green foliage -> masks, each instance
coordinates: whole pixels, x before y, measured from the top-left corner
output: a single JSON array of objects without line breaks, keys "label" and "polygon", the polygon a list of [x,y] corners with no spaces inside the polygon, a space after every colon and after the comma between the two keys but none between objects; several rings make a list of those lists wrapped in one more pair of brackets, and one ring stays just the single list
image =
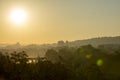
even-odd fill
[{"label": "green foliage", "polygon": [[[111,79],[107,76],[112,76],[112,79],[115,80],[120,77],[120,73],[119,73],[120,71],[119,66],[120,68],[119,62],[120,64],[120,49],[119,49],[112,54],[111,55],[108,51],[108,54],[107,52],[100,49],[99,48],[95,48],[90,45],[84,45],[86,46],[82,46],[79,48],[73,48],[65,47],[58,49],[56,53],[58,54],[55,56],[59,56],[60,62],[65,65],[65,66],[71,70],[74,75],[76,80],[80,79],[81,80],[102,80],[107,79],[105,80],[109,79],[107,80]],[[53,57],[52,56],[52,54],[48,51],[47,54],[51,55],[51,56],[48,56],[54,58],[56,60],[54,61],[58,61]],[[94,67],[93,65],[94,63]]]},{"label": "green foliage", "polygon": [[35,63],[29,63],[29,64],[27,63],[28,59],[28,58],[27,54],[23,51],[21,52],[14,52],[10,54],[12,55],[7,56],[9,55],[2,55],[4,54],[0,53],[0,75],[4,76],[6,80],[70,80],[72,75],[72,72],[63,65],[64,64],[58,63],[52,63],[52,62],[47,60],[43,58],[39,58],[36,60],[39,60]]},{"label": "green foliage", "polygon": [[82,46],[78,48],[64,47],[57,49],[59,50],[51,49],[50,49],[46,52],[45,57],[41,58],[40,57],[36,58],[33,58],[37,61],[36,62],[28,63],[29,59],[30,59],[26,53],[24,52],[26,51],[18,52],[14,52],[9,55],[4,53],[0,52],[0,76],[4,76],[5,78],[5,80],[119,80],[120,78],[120,63],[120,49],[114,51],[114,54],[110,54],[100,49],[92,47],[91,45],[85,45],[87,46]]},{"label": "green foliage", "polygon": [[18,63],[24,64],[28,61],[27,60],[28,55],[24,52],[26,51],[23,51],[18,53],[16,52],[11,53],[11,60],[14,62],[12,63],[20,64]]}]

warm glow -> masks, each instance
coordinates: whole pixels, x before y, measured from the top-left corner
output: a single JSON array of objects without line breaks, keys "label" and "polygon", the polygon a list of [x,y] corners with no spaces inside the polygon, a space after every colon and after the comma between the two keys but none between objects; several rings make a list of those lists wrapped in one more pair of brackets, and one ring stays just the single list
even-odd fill
[{"label": "warm glow", "polygon": [[26,21],[27,15],[25,11],[21,9],[16,9],[12,11],[10,15],[10,17],[11,21],[15,24],[22,24]]}]

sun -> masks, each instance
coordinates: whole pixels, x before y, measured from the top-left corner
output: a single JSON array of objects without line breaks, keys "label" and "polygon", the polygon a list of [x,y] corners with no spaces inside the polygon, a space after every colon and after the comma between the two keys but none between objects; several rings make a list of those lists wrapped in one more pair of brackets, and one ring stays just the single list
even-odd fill
[{"label": "sun", "polygon": [[25,10],[21,9],[13,9],[15,10],[11,11],[10,15],[10,19],[13,23],[18,24],[23,24],[26,20],[27,18],[27,14]]}]

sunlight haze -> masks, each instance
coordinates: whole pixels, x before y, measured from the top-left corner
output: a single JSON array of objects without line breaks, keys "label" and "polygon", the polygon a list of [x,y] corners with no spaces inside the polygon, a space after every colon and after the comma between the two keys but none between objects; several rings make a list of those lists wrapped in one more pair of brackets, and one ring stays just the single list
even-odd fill
[{"label": "sunlight haze", "polygon": [[13,23],[14,23],[19,25],[23,23],[26,19],[27,15],[25,11],[21,9],[16,9],[12,11],[11,10],[10,19]]},{"label": "sunlight haze", "polygon": [[0,43],[14,43],[18,42],[23,43],[51,43],[56,42],[59,40],[68,40],[70,41],[84,39],[95,37],[110,36],[119,36],[120,34],[120,0],[0,0]]}]

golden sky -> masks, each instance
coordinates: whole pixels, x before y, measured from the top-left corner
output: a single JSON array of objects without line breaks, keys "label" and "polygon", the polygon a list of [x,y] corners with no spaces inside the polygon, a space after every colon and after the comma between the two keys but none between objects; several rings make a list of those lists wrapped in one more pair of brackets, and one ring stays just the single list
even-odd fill
[{"label": "golden sky", "polygon": [[[74,40],[83,39],[94,37],[111,36],[120,36],[120,0],[0,0],[0,43],[13,43],[20,42],[25,44],[32,43],[50,43],[55,42],[59,40],[66,40],[70,41]],[[26,21],[25,22],[20,24],[16,24],[9,19],[10,15],[10,14],[14,9],[18,9],[19,8],[25,11],[27,15]]]}]

